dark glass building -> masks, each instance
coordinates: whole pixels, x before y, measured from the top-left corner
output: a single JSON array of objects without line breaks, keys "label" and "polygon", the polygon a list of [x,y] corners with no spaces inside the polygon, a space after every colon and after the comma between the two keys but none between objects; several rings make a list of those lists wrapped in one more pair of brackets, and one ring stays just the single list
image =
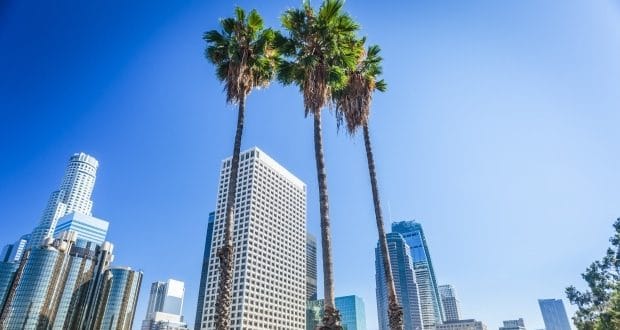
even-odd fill
[{"label": "dark glass building", "polygon": [[315,237],[307,232],[306,245],[306,290],[307,300],[317,300],[317,242]]},{"label": "dark glass building", "polygon": [[204,305],[205,292],[207,280],[207,276],[209,268],[209,261],[213,232],[215,217],[215,212],[211,212],[208,217],[208,221],[203,258],[199,288],[198,299],[197,303],[195,320],[194,329],[201,329],[204,308],[203,303]]}]

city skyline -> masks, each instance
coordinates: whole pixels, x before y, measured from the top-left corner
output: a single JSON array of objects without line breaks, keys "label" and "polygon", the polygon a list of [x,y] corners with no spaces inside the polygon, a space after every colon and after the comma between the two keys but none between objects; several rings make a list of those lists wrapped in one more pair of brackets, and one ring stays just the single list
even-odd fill
[{"label": "city skyline", "polygon": [[[532,329],[544,327],[536,301],[539,297],[562,297],[565,286],[581,283],[580,273],[606,250],[610,223],[617,217],[618,192],[610,188],[620,185],[617,150],[620,101],[616,91],[620,81],[619,9],[615,2],[575,3],[512,1],[499,3],[419,2],[360,3],[348,1],[346,7],[361,23],[370,40],[381,45],[389,91],[375,97],[372,127],[386,220],[415,218],[424,225],[439,283],[451,283],[458,289],[464,318],[475,318],[496,329],[505,320],[521,316]],[[56,189],[66,156],[83,149],[107,164],[99,171],[94,212],[114,221],[107,236],[120,252],[116,262],[144,269],[146,283],[171,276],[185,280],[189,307],[196,301],[208,214],[215,204],[219,161],[230,154],[233,119],[209,64],[203,58],[202,33],[217,26],[217,19],[231,14],[231,3],[148,3],[139,1],[119,8],[91,3],[75,6],[10,2],[3,12],[1,43],[12,50],[0,59],[2,116],[0,134],[0,208],[4,210],[0,243],[12,243],[35,226],[52,189]],[[374,251],[376,236],[361,142],[336,131],[332,117],[326,115],[324,127],[334,234],[336,295],[357,294],[365,300],[369,328],[377,327],[374,300]],[[257,144],[308,184],[308,230],[318,237],[315,172],[310,150],[311,138],[297,91],[276,85],[251,95],[243,150]],[[239,1],[244,8],[256,7],[272,26],[279,27],[277,19],[283,9],[299,4],[291,1],[260,2]],[[146,232],[150,239],[166,239],[175,251],[147,245],[133,235]],[[137,315],[144,315],[146,303],[142,294]],[[394,38],[402,23],[410,32]],[[170,274],[169,265],[175,262],[179,274]],[[188,321],[194,313],[186,308]],[[575,310],[567,304],[569,316]]]}]

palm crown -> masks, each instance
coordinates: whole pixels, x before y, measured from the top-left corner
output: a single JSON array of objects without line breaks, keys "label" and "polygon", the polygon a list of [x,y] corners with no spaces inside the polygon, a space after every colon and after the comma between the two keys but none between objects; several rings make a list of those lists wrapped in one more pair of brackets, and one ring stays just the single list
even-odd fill
[{"label": "palm crown", "polygon": [[355,38],[355,32],[359,29],[359,25],[347,14],[343,10],[343,0],[326,0],[321,6],[317,13],[306,0],[302,8],[288,9],[283,15],[281,20],[284,28],[289,34],[287,38],[279,36],[277,44],[281,52],[285,57],[278,69],[278,79],[285,85],[294,84],[298,85],[303,95],[306,116],[310,112],[315,114],[328,104],[332,92],[345,88],[347,81],[347,71],[354,68],[362,50]]},{"label": "palm crown", "polygon": [[376,45],[371,45],[361,57],[355,69],[349,72],[348,82],[344,88],[332,94],[333,101],[336,107],[336,113],[338,126],[346,121],[347,130],[350,134],[354,134],[357,129],[362,126],[367,125],[368,121],[373,94],[375,90],[382,92],[387,91],[387,85],[384,80],[378,78],[382,73],[382,58],[379,54],[381,49]]},{"label": "palm crown", "polygon": [[251,10],[247,16],[243,8],[237,7],[235,11],[235,17],[220,20],[222,31],[212,30],[204,33],[203,38],[207,43],[207,47],[205,51],[205,57],[216,66],[216,74],[219,80],[224,83],[224,89],[227,95],[227,103],[237,103],[244,98],[255,88],[266,87],[274,77],[275,69],[278,63],[278,51],[272,46],[276,35],[272,29],[265,29],[263,20],[256,10]]}]

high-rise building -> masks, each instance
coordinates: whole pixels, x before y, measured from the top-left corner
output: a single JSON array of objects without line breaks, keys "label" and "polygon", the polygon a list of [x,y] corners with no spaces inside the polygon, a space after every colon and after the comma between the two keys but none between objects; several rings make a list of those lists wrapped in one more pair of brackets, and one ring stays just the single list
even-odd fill
[{"label": "high-rise building", "polygon": [[73,231],[78,233],[78,239],[88,241],[100,245],[104,243],[109,225],[107,221],[88,215],[74,212],[71,212],[58,219],[56,228],[55,226],[54,236],[56,236],[63,232]]},{"label": "high-rise building", "polygon": [[19,264],[14,262],[0,262],[0,315],[2,315],[2,312],[7,296],[8,295],[14,279],[16,271],[17,271]]},{"label": "high-rise building", "polygon": [[[255,330],[260,329],[305,329],[306,288],[306,185],[257,147],[241,153],[234,212],[235,216],[233,237],[234,251],[234,263],[231,317],[231,329]],[[204,314],[201,329],[213,329],[219,278],[219,264],[216,251],[223,245],[226,201],[231,162],[229,158],[222,162],[217,200],[217,205],[205,295]]]},{"label": "high-rise building", "polygon": [[0,253],[0,262],[19,263],[20,261],[28,241],[30,237],[30,234],[27,234],[20,237],[15,243],[9,244],[4,247]]},{"label": "high-rise building", "polygon": [[30,248],[41,245],[44,239],[53,235],[58,219],[68,213],[75,212],[87,215],[91,215],[92,203],[91,197],[96,178],[96,173],[98,166],[98,162],[95,158],[84,153],[76,153],[70,158],[59,190],[52,193],[38,225],[33,231],[27,247]]},{"label": "high-rise building", "polygon": [[520,318],[516,320],[511,320],[503,321],[503,326],[498,329],[501,330],[526,330],[523,318]]},{"label": "high-rise building", "polygon": [[487,330],[487,326],[483,322],[472,319],[465,320],[457,320],[447,321],[442,324],[436,326],[436,330]]},{"label": "high-rise building", "polygon": [[443,321],[443,313],[436,279],[425,235],[421,225],[414,221],[400,221],[392,224],[392,232],[401,234],[410,248],[417,282],[419,291],[420,304],[424,326],[425,329],[432,329]]},{"label": "high-rise building", "polygon": [[456,321],[461,319],[459,302],[456,296],[456,292],[454,288],[450,285],[441,285],[438,287],[445,317],[445,321]]},{"label": "high-rise building", "polygon": [[[424,329],[418,289],[410,248],[401,234],[395,233],[390,233],[386,235],[391,266],[393,275],[397,298],[403,310],[403,322],[405,330],[420,330]],[[378,245],[375,250],[376,282],[376,290],[377,306],[380,330],[389,330],[388,312],[388,297],[387,286],[380,247]]]},{"label": "high-rise building", "polygon": [[207,278],[209,267],[209,262],[210,252],[213,234],[213,228],[215,220],[215,212],[210,212],[208,218],[207,229],[204,250],[202,262],[201,274],[199,286],[199,290],[196,311],[195,316],[194,329],[199,330],[203,321],[203,317],[205,292],[207,282]]},{"label": "high-rise building", "polygon": [[[335,304],[341,315],[341,324],[344,330],[366,330],[366,323],[364,301],[358,296],[355,295],[335,297]],[[311,300],[307,302],[306,319],[306,330],[315,330],[323,317],[324,299],[318,300]]]},{"label": "high-rise building", "polygon": [[315,237],[311,234],[307,232],[306,245],[306,292],[307,300],[317,300],[317,242]]},{"label": "high-rise building", "polygon": [[187,325],[183,322],[182,309],[185,289],[184,288],[184,283],[170,278],[167,282],[156,282],[152,283],[146,317],[142,324],[142,330],[160,330],[187,329]]},{"label": "high-rise building", "polygon": [[83,240],[77,240],[76,232],[64,232],[57,239],[47,238],[43,245],[29,250],[24,256],[13,277],[0,318],[1,328],[42,328],[67,329],[79,328],[83,323],[85,310],[91,295],[95,295],[93,278],[99,265],[109,264],[111,260],[111,244],[105,243],[103,247]]},{"label": "high-rise building", "polygon": [[97,312],[92,328],[99,329],[128,330],[132,328],[136,305],[143,275],[142,272],[133,270],[128,267],[111,267],[105,271],[104,283],[101,289],[103,291],[97,304]]},{"label": "high-rise building", "polygon": [[571,330],[570,324],[567,315],[562,299],[539,299],[538,301],[545,325],[546,330]]}]

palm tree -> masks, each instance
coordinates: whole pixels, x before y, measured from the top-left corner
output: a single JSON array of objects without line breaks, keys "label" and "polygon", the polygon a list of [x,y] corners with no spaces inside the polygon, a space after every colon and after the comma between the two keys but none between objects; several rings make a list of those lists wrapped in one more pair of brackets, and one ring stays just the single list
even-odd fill
[{"label": "palm tree", "polygon": [[273,45],[275,34],[273,30],[264,28],[263,20],[255,9],[246,14],[242,8],[237,7],[233,18],[225,18],[220,21],[221,31],[214,30],[204,33],[203,38],[207,43],[205,57],[216,66],[216,76],[223,83],[227,104],[238,104],[238,116],[227,193],[223,246],[218,249],[217,254],[219,260],[220,274],[216,307],[216,330],[228,330],[230,321],[230,307],[231,303],[234,248],[232,241],[234,216],[234,208],[242,133],[244,122],[245,102],[247,97],[253,89],[267,86],[273,78],[278,61],[278,54]]},{"label": "palm tree", "polygon": [[339,313],[335,307],[333,271],[327,181],[324,159],[321,118],[321,111],[330,102],[332,92],[344,88],[347,81],[347,70],[353,69],[362,50],[354,34],[359,28],[358,24],[347,14],[343,11],[343,0],[325,0],[317,12],[312,8],[308,1],[304,1],[302,8],[286,10],[282,17],[282,24],[288,35],[279,39],[278,46],[286,59],[282,61],[278,71],[278,79],[285,85],[296,84],[303,96],[305,115],[312,114],[314,121],[314,144],[320,204],[322,254],[324,277],[324,317],[320,329],[341,329]]},{"label": "palm tree", "polygon": [[390,330],[403,330],[403,314],[402,309],[397,300],[385,232],[376,174],[375,165],[368,124],[372,99],[374,91],[384,92],[387,86],[383,79],[377,80],[382,72],[382,59],[379,55],[380,49],[377,45],[373,45],[368,48],[365,54],[361,58],[355,69],[350,72],[347,86],[342,90],[332,95],[336,106],[337,121],[339,126],[344,119],[349,134],[354,135],[359,126],[363,128],[365,147],[371,184],[380,247],[384,272],[387,284],[389,305],[388,310],[388,317]]}]

